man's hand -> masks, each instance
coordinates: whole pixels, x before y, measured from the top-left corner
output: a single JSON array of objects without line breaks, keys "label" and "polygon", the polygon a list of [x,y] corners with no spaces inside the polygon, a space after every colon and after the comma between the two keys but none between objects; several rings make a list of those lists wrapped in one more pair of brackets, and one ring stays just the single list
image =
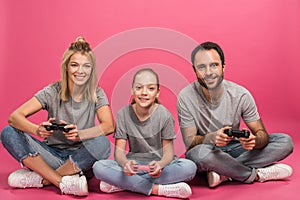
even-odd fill
[{"label": "man's hand", "polygon": [[229,128],[231,127],[226,127],[219,129],[216,134],[216,137],[215,142],[216,146],[227,146],[229,142],[233,139],[233,136],[228,136],[228,135],[224,133],[224,130]]},{"label": "man's hand", "polygon": [[243,148],[247,150],[252,150],[256,145],[256,136],[251,133],[250,134],[249,138],[246,138],[240,137],[239,140],[242,145]]}]

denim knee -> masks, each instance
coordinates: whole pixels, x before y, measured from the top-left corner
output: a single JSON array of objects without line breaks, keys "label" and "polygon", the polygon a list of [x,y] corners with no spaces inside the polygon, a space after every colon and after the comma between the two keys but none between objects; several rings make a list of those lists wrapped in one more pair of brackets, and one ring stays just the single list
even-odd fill
[{"label": "denim knee", "polygon": [[7,127],[4,127],[1,133],[1,140],[3,144],[6,144],[8,140],[11,140],[12,138],[12,137],[11,133],[14,132],[15,132],[14,128],[10,126],[5,126]]},{"label": "denim knee", "polygon": [[281,151],[286,153],[288,155],[292,153],[294,148],[294,145],[292,139],[288,134],[280,133],[278,134],[270,134],[270,140],[274,140],[273,139],[278,143],[280,143],[280,147]]}]

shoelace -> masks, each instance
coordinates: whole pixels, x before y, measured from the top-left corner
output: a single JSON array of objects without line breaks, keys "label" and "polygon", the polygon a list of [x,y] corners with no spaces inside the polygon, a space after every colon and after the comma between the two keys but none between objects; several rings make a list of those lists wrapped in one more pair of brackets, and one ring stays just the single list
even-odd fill
[{"label": "shoelace", "polygon": [[162,190],[162,194],[166,196],[173,197],[184,197],[189,196],[188,192],[187,191],[187,187],[186,189],[185,185],[177,184],[176,185],[172,185],[171,187],[171,185],[163,186]]},{"label": "shoelace", "polygon": [[76,183],[73,182],[75,181],[71,178],[66,180],[62,183],[61,189],[62,193],[68,194],[73,193],[71,194],[76,193]]},{"label": "shoelace", "polygon": [[259,176],[261,181],[263,181],[273,178],[278,178],[279,176],[278,170],[277,170],[274,168],[271,168],[267,169],[263,170],[265,169],[263,169],[259,171]]},{"label": "shoelace", "polygon": [[38,175],[33,173],[34,172],[30,172],[26,173],[20,181],[21,185],[24,187],[38,187],[36,186],[41,185],[39,176]]}]

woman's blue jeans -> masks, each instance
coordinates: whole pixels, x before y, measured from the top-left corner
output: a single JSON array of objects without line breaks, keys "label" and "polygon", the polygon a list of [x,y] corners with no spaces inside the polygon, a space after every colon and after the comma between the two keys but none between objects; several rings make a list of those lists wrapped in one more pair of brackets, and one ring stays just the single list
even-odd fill
[{"label": "woman's blue jeans", "polygon": [[104,136],[102,136],[87,140],[83,141],[83,146],[76,150],[57,149],[59,148],[52,147],[30,135],[21,131],[10,126],[6,126],[2,131],[1,136],[2,143],[5,148],[16,160],[22,164],[22,160],[30,156],[34,156],[39,155],[54,169],[56,169],[66,162],[69,158],[81,171],[86,171],[91,169],[93,164],[98,160],[105,159],[109,158],[110,152],[110,141]]}]

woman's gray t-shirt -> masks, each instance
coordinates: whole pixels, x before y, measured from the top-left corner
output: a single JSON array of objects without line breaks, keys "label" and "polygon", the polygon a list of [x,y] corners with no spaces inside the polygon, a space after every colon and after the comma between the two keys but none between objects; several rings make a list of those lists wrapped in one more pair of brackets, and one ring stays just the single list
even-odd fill
[{"label": "woman's gray t-shirt", "polygon": [[145,161],[160,160],[162,157],[162,140],[172,140],[176,138],[174,126],[174,119],[171,114],[164,106],[160,104],[151,115],[147,120],[141,122],[137,117],[133,109],[132,105],[125,106],[118,112],[116,122],[116,129],[114,135],[115,138],[119,138],[123,139],[128,140],[129,147],[129,151],[126,158],[131,159]]},{"label": "woman's gray t-shirt", "polygon": [[[75,124],[79,130],[86,129],[95,126],[95,115],[97,110],[102,106],[109,105],[107,97],[104,91],[99,86],[96,91],[97,98],[97,102],[91,102],[86,99],[80,102],[77,102],[70,98],[69,101],[65,102],[61,100],[59,94],[61,87],[60,81],[47,86],[43,89],[37,92],[35,96],[42,105],[42,109],[47,110],[48,114],[48,118],[55,118],[56,121],[63,120],[70,124]],[[75,142],[66,139],[66,138],[61,131],[56,131],[51,136],[45,139],[47,145],[62,149],[66,149],[71,150],[78,149],[82,144],[81,140]]]}]

